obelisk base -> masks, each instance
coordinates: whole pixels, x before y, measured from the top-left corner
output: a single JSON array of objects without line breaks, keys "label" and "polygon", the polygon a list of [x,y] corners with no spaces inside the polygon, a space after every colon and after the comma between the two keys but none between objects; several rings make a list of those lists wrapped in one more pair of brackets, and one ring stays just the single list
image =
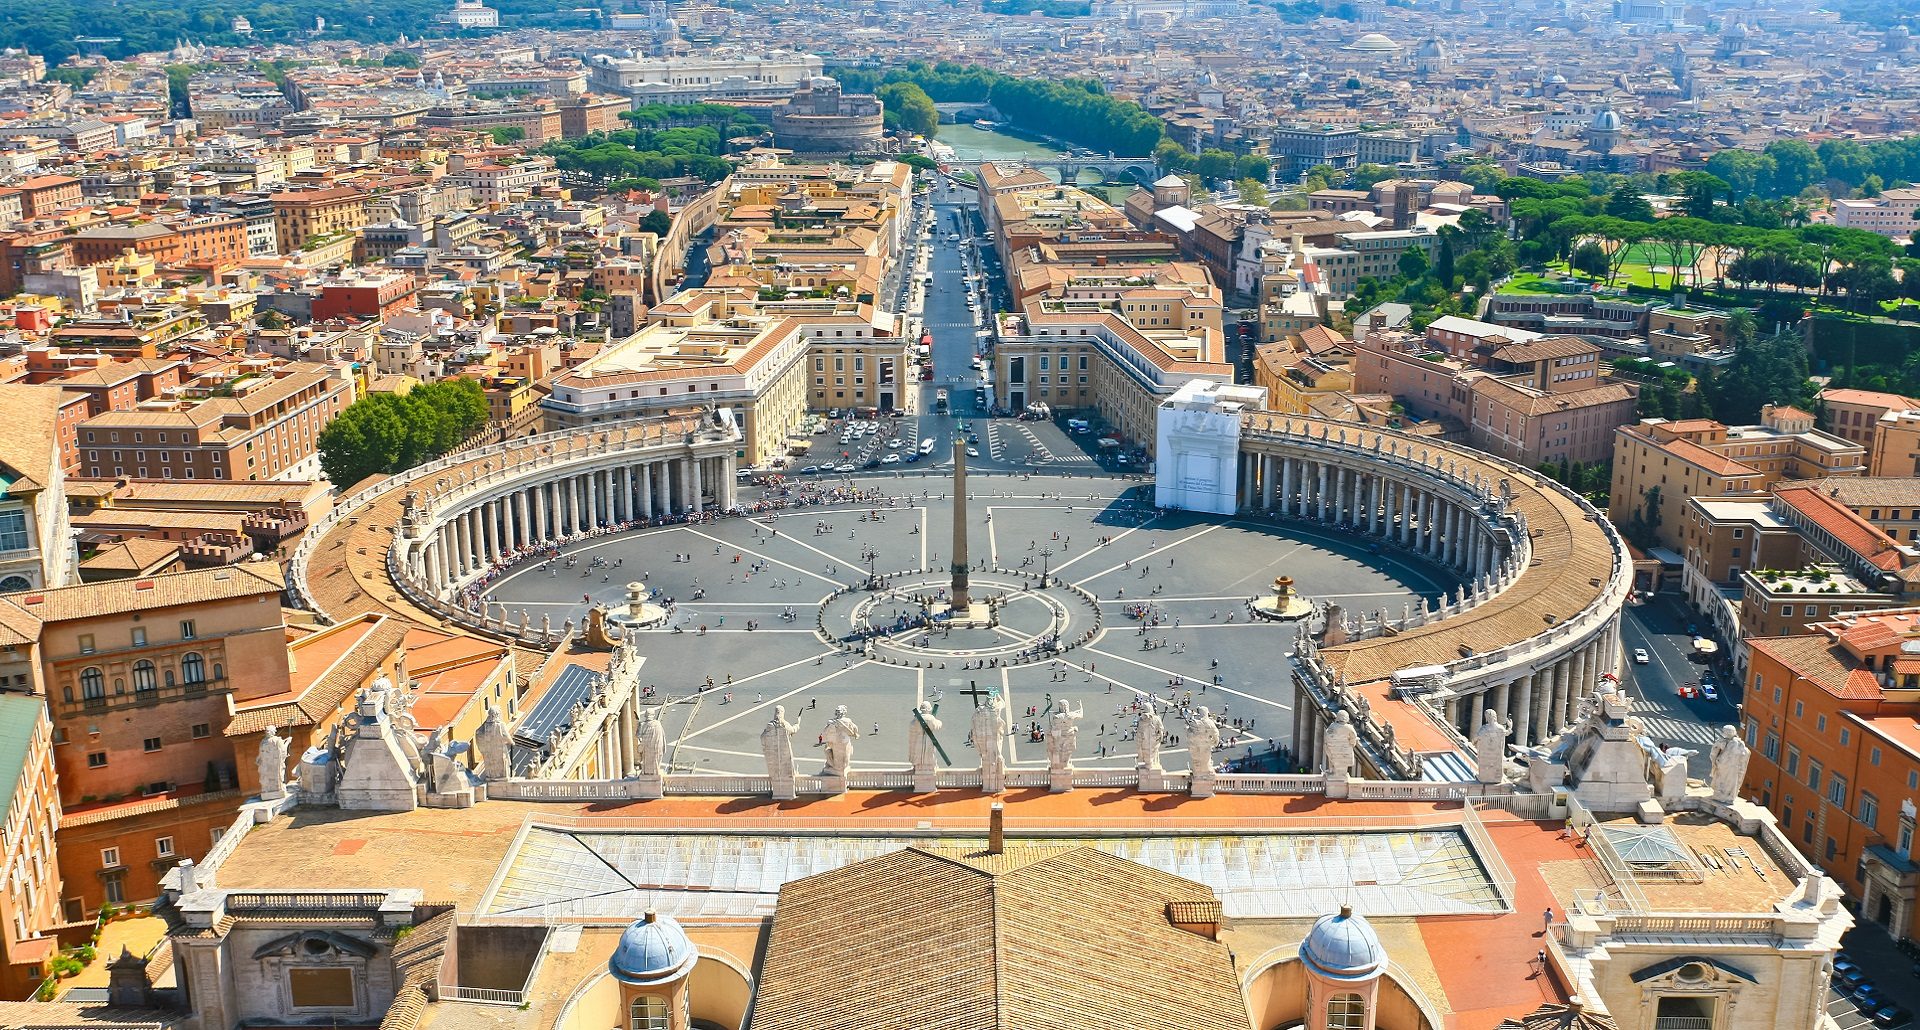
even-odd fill
[{"label": "obelisk base", "polygon": [[974,602],[961,609],[956,609],[942,601],[931,606],[930,610],[933,618],[936,623],[954,627],[987,627],[993,625],[993,615],[991,606],[984,603]]}]

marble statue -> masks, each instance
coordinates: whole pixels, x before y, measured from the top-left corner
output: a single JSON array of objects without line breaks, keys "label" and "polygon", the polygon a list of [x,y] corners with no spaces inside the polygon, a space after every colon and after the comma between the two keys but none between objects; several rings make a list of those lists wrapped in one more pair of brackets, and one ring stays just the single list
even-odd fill
[{"label": "marble statue", "polygon": [[1150,702],[1136,722],[1135,737],[1138,770],[1161,771],[1160,745],[1165,738],[1164,724],[1156,708]]},{"label": "marble statue", "polygon": [[1197,715],[1186,720],[1185,738],[1189,753],[1192,776],[1196,782],[1203,777],[1210,779],[1215,773],[1213,752],[1220,740],[1220,733],[1216,722],[1205,705],[1197,708]]},{"label": "marble statue", "polygon": [[1657,793],[1662,801],[1685,799],[1688,787],[1688,759],[1699,752],[1676,747],[1667,747],[1661,750],[1656,758]]},{"label": "marble statue", "polygon": [[853,743],[861,734],[859,727],[848,715],[846,706],[840,705],[835,708],[832,719],[825,726],[823,732],[825,743],[826,760],[822,775],[831,777],[846,778],[849,769],[853,750]]},{"label": "marble statue", "polygon": [[922,699],[913,710],[913,715],[908,724],[908,760],[914,776],[916,790],[929,791],[934,789],[939,757],[939,750],[934,737],[943,724],[934,714],[934,705]]},{"label": "marble statue", "polygon": [[760,745],[765,760],[773,796],[779,800],[791,800],[796,797],[795,780],[796,776],[792,737],[799,727],[798,722],[787,722],[784,705],[775,705],[772,717],[760,732]]},{"label": "marble statue", "polygon": [[1071,770],[1074,756],[1077,749],[1078,724],[1083,716],[1083,712],[1071,710],[1065,698],[1056,699],[1054,710],[1050,717],[1046,740],[1050,770],[1056,773]]},{"label": "marble statue", "polygon": [[664,753],[664,728],[654,707],[642,707],[636,734],[636,766],[639,776],[656,779],[661,776]]},{"label": "marble statue", "polygon": [[1752,753],[1733,725],[1722,726],[1720,737],[1710,750],[1710,782],[1714,799],[1723,803],[1731,802],[1737,798]]},{"label": "marble statue", "polygon": [[1351,715],[1342,709],[1323,730],[1322,748],[1324,756],[1323,772],[1330,776],[1349,778],[1353,776],[1357,755],[1358,741],[1357,734],[1351,724]]},{"label": "marble statue", "polygon": [[1511,726],[1501,721],[1493,709],[1485,709],[1481,724],[1471,739],[1476,753],[1476,781],[1482,784],[1492,785],[1504,782],[1507,739],[1511,731]]},{"label": "marble statue", "polygon": [[426,752],[427,781],[429,794],[455,794],[470,786],[465,770],[455,750],[465,747],[445,738],[437,731],[433,737],[438,745]]},{"label": "marble statue", "polygon": [[276,800],[286,796],[285,772],[289,748],[289,739],[277,735],[277,727],[269,725],[266,730],[260,744],[257,760],[257,767],[260,783],[259,795],[262,800]]},{"label": "marble statue", "polygon": [[475,746],[481,762],[481,775],[488,780],[503,780],[511,777],[510,746],[509,733],[498,709],[488,703],[481,723],[475,733]]},{"label": "marble statue", "polygon": [[988,793],[998,793],[1004,789],[1006,759],[1005,742],[1009,727],[1004,702],[998,695],[991,695],[984,704],[976,705],[972,719],[971,739],[978,756],[983,790]]}]

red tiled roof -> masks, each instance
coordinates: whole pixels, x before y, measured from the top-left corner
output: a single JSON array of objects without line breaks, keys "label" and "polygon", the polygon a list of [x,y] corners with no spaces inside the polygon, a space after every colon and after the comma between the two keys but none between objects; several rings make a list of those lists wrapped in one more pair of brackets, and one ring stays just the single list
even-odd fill
[{"label": "red tiled roof", "polygon": [[1898,571],[1903,564],[1895,542],[1882,531],[1827,494],[1808,488],[1792,488],[1776,492],[1776,497],[1816,526],[1830,534],[1841,545],[1883,571]]}]

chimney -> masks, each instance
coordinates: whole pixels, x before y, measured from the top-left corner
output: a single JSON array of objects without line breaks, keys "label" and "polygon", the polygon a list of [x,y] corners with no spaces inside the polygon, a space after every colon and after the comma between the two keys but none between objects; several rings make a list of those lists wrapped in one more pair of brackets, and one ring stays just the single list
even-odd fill
[{"label": "chimney", "polygon": [[987,850],[989,854],[998,855],[1004,853],[1004,805],[996,800],[990,807],[989,837]]}]

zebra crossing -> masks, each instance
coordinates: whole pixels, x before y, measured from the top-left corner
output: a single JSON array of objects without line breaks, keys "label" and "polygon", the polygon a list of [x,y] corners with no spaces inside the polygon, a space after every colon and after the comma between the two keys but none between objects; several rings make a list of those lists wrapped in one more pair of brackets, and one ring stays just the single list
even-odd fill
[{"label": "zebra crossing", "polygon": [[1634,703],[1633,707],[1653,739],[1662,743],[1673,742],[1692,744],[1712,745],[1718,738],[1720,733],[1719,724],[1709,724],[1674,718],[1655,705],[1642,700]]}]

